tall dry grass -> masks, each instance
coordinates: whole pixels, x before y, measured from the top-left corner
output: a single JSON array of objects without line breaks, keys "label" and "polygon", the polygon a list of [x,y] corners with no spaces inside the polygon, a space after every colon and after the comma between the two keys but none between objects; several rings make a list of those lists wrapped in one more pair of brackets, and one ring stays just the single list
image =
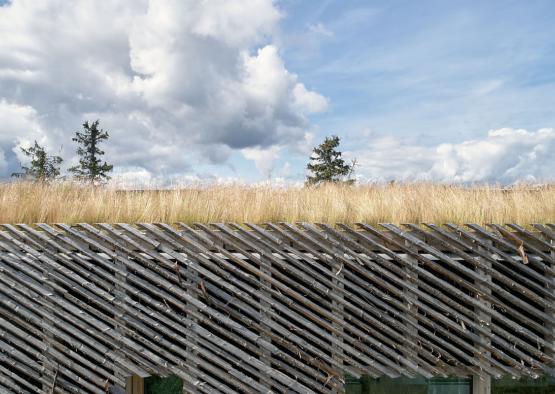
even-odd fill
[{"label": "tall dry grass", "polygon": [[162,191],[120,191],[107,188],[89,187],[68,183],[60,183],[48,185],[28,183],[7,183],[0,185],[0,222],[4,223],[149,222],[252,222],[283,221],[292,222],[301,221],[335,223],[339,222],[396,223],[445,222],[464,223],[514,222],[524,224],[539,222],[555,222],[555,185],[532,188],[524,186],[504,190],[490,186],[470,187],[442,185],[429,183],[352,186],[331,185],[315,188],[282,188],[266,186],[204,186]]}]

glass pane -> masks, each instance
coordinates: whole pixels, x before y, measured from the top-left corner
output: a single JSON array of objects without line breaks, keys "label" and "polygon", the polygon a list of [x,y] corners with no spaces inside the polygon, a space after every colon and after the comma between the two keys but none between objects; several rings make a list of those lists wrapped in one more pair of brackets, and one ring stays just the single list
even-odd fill
[{"label": "glass pane", "polygon": [[471,394],[471,378],[435,378],[428,381],[428,389],[427,394]]},{"label": "glass pane", "polygon": [[145,379],[145,394],[182,394],[182,380],[175,376],[163,377],[153,376]]},{"label": "glass pane", "polygon": [[521,379],[513,379],[509,377],[506,377],[498,380],[492,380],[492,394],[551,394],[555,393],[555,378],[551,377],[543,377],[536,379],[525,378]]},{"label": "glass pane", "polygon": [[[376,379],[365,377],[358,379],[346,377],[346,394],[389,394],[393,393],[400,394],[471,394],[472,379],[468,378],[435,378],[431,379],[419,378],[412,379],[406,378],[401,378],[393,379],[384,377]],[[498,380],[492,380],[492,394],[555,394],[555,377],[544,377],[536,379],[514,379],[508,377]]]},{"label": "glass pane", "polygon": [[397,378],[393,379],[384,377],[376,379],[365,377],[360,379],[346,378],[346,394],[389,394],[393,393],[398,394],[471,394],[471,378],[440,378],[426,379],[421,377],[415,378]]},{"label": "glass pane", "polygon": [[418,378],[414,379],[402,378],[395,379],[389,378],[382,378],[376,379],[364,378],[363,381],[362,390],[361,394],[387,394],[391,393],[408,394],[427,394],[427,383],[425,379]]}]

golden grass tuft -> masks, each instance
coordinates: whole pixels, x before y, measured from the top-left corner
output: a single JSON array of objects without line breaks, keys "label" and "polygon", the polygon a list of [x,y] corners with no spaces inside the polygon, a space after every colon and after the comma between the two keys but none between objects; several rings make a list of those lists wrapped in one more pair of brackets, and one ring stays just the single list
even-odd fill
[{"label": "golden grass tuft", "polygon": [[230,185],[198,186],[172,190],[125,191],[67,183],[41,184],[16,182],[0,184],[0,223],[12,223],[145,222],[250,222],[261,223],[271,221],[345,223],[363,222],[372,223],[419,223],[423,222],[444,223],[504,223],[513,222],[521,224],[555,222],[555,184],[535,188],[522,186],[506,189],[490,186],[469,187],[428,183],[362,185],[358,186],[330,185],[312,188]]}]

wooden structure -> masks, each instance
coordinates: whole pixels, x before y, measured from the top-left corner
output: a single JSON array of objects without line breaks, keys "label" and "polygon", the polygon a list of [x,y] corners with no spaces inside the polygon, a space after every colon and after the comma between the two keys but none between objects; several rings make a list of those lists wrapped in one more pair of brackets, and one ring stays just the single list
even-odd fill
[{"label": "wooden structure", "polygon": [[478,391],[484,388],[489,377],[555,375],[555,245],[555,226],[548,224],[524,228],[514,224],[506,226],[408,225],[401,227],[385,224],[378,228],[366,225],[269,224],[263,226],[253,225],[118,224],[78,225],[2,225],[0,231],[0,393],[91,393],[124,392],[128,376],[177,375],[183,380],[185,392],[218,393],[290,392],[303,393],[341,393],[345,376],[474,376]]}]

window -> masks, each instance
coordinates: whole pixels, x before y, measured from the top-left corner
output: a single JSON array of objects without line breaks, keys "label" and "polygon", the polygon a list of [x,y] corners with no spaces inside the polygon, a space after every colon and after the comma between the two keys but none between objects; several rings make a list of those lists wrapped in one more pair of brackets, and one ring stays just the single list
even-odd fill
[{"label": "window", "polygon": [[368,377],[364,377],[360,379],[347,379],[346,384],[346,394],[389,394],[393,393],[400,394],[471,394],[472,388],[472,382],[471,378],[436,378],[428,379],[420,377],[418,378],[396,378],[394,379],[385,377],[374,379]]},{"label": "window", "polygon": [[182,394],[183,390],[182,383],[181,379],[175,376],[163,377],[156,376],[152,376],[144,379],[145,394]]},{"label": "window", "polygon": [[115,394],[182,394],[183,390],[183,385],[181,379],[175,376],[164,377],[156,376],[152,376],[144,378],[135,375],[128,378],[125,389],[117,389],[115,387],[108,392]]},{"label": "window", "polygon": [[[347,377],[346,382],[346,394],[388,394],[392,393],[401,394],[472,394],[472,378],[434,378],[430,379],[422,378],[398,378],[394,379],[385,377],[376,379],[365,377],[358,379]],[[506,377],[498,380],[492,379],[491,384],[491,394],[555,394],[555,377],[542,377],[538,379],[531,379],[527,378],[519,379],[514,379],[510,377]]]},{"label": "window", "polygon": [[509,377],[506,377],[498,380],[492,379],[491,383],[492,391],[491,389],[492,394],[551,394],[555,393],[555,377],[543,377],[536,379],[525,378],[521,379],[513,379]]}]

